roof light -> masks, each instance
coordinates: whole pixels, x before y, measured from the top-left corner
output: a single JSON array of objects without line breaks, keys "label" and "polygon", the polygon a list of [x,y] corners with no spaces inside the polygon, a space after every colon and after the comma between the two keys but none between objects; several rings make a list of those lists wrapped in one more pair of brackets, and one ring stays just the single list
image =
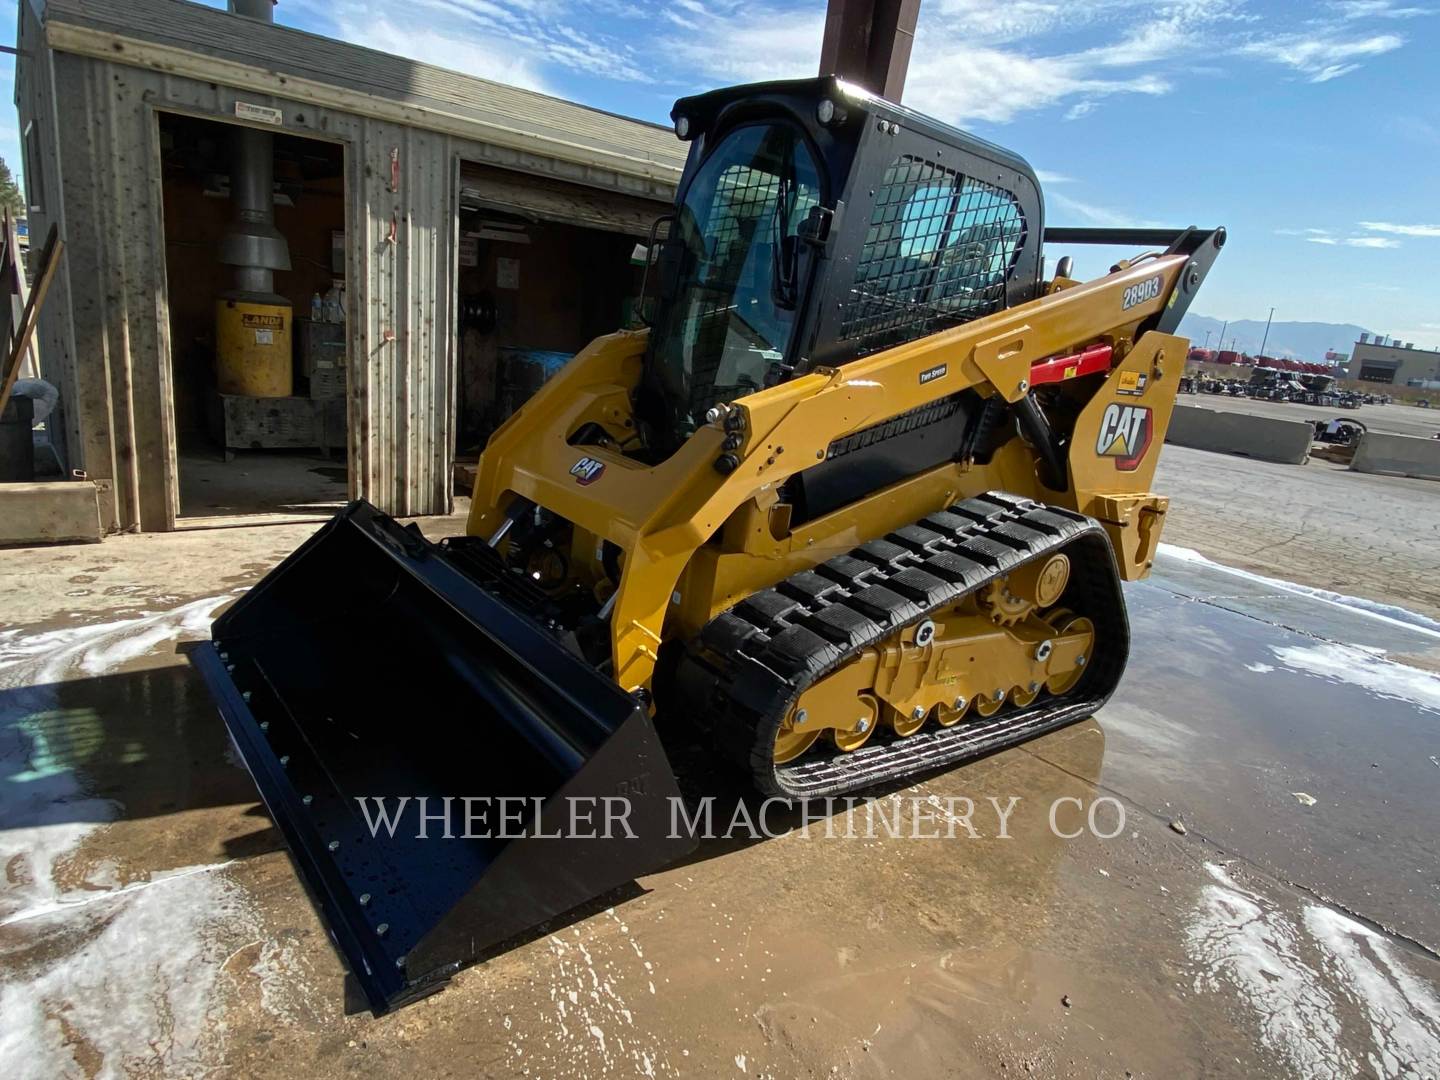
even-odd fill
[{"label": "roof light", "polygon": [[827,126],[843,124],[846,118],[846,111],[829,98],[823,98],[816,105],[816,117],[820,124]]},{"label": "roof light", "polygon": [[674,118],[674,130],[677,137],[681,140],[687,140],[690,132],[690,121],[687,116],[681,115]]}]

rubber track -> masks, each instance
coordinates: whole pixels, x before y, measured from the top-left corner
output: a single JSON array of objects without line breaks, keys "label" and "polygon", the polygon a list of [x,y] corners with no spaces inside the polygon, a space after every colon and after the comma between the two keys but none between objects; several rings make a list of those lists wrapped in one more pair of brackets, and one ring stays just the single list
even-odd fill
[{"label": "rubber track", "polygon": [[[991,492],[954,505],[756,593],[714,618],[680,658],[673,685],[679,700],[711,734],[719,750],[749,772],[763,793],[803,799],[855,792],[940,768],[1091,715],[1113,692],[1128,657],[1129,631],[1113,553],[1103,527],[1089,517],[1001,492]],[[1026,562],[1062,549],[1071,555],[1071,580],[1059,604],[1095,621],[1096,653],[1075,688],[1060,697],[1046,695],[1026,709],[1008,706],[987,719],[973,712],[949,729],[933,724],[905,740],[884,729],[853,753],[811,751],[796,762],[776,768],[772,746],[781,722],[802,690],[902,628],[951,605]]]}]

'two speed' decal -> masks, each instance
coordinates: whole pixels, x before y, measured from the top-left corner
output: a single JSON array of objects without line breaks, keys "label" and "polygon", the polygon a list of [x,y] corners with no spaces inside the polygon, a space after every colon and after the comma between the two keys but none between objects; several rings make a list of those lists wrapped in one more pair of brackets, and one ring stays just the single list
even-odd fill
[{"label": "'two speed' decal", "polygon": [[1152,413],[1150,407],[1112,403],[1106,407],[1100,425],[1095,449],[1099,456],[1114,458],[1117,471],[1134,471],[1148,450],[1153,436]]}]

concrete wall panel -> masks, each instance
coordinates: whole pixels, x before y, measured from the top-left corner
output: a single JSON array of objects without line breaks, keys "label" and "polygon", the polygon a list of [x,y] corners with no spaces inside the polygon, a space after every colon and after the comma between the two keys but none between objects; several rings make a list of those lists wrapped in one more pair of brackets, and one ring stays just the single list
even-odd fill
[{"label": "concrete wall panel", "polygon": [[1413,477],[1425,479],[1440,480],[1440,439],[1428,439],[1420,437],[1368,432],[1362,436],[1351,464],[1351,469],[1356,471]]},{"label": "concrete wall panel", "polygon": [[1301,465],[1307,460],[1314,433],[1313,425],[1304,421],[1291,421],[1191,406],[1177,405],[1166,436],[1167,442],[1199,449],[1238,454],[1262,460]]}]

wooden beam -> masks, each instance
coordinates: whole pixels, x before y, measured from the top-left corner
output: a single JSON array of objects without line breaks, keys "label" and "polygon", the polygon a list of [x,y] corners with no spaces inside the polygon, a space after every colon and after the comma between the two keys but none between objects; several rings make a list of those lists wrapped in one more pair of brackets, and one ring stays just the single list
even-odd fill
[{"label": "wooden beam", "polygon": [[64,242],[59,238],[58,224],[52,224],[38,263],[35,284],[26,302],[19,329],[11,343],[0,387],[0,414],[4,411],[19,373],[22,361],[35,331],[40,311],[64,250]]},{"label": "wooden beam", "polygon": [[921,0],[828,0],[819,75],[837,75],[895,103],[900,102],[908,69]]}]

